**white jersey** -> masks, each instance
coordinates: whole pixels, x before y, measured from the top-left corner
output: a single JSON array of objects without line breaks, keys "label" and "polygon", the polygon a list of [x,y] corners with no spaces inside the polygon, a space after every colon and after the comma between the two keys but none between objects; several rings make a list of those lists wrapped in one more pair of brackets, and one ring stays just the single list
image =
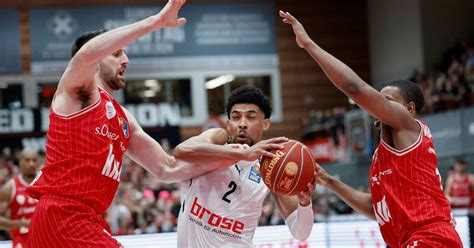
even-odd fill
[{"label": "white jersey", "polygon": [[252,247],[252,239],[262,212],[262,207],[265,197],[269,194],[269,190],[265,185],[259,173],[259,162],[257,160],[252,162],[242,161],[228,168],[217,170],[181,183],[181,207],[178,222],[178,247]]}]

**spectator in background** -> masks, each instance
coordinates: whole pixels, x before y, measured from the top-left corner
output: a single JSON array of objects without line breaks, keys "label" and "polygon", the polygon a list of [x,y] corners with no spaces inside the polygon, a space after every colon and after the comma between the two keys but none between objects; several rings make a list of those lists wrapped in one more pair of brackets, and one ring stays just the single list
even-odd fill
[{"label": "spectator in background", "polygon": [[446,181],[445,193],[449,200],[452,208],[470,208],[472,205],[472,198],[474,191],[474,180],[473,176],[466,171],[467,165],[465,161],[461,159],[457,159],[454,163],[452,173],[449,174]]}]

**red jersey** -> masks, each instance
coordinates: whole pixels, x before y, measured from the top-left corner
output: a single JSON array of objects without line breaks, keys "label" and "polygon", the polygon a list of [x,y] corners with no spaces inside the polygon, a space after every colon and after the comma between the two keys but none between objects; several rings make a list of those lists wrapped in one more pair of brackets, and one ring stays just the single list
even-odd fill
[{"label": "red jersey", "polygon": [[[9,206],[10,212],[10,216],[12,220],[27,219],[31,219],[35,210],[37,204],[37,200],[30,197],[26,194],[26,188],[28,187],[28,183],[24,181],[21,176],[17,176],[12,179],[13,183],[11,198]],[[23,227],[18,229],[13,229],[10,231],[12,238],[13,248],[20,244],[22,247],[26,247],[26,237],[28,233],[28,227]]]},{"label": "red jersey", "polygon": [[[402,150],[395,149],[389,145],[381,138],[380,143],[373,156],[370,174],[370,186],[374,211],[378,223],[385,242],[392,247],[399,247],[406,242],[414,232],[442,224],[451,225],[452,216],[449,203],[443,192],[441,184],[441,178],[437,168],[437,156],[434,149],[430,129],[423,123],[418,121],[421,128],[419,136],[415,143]],[[460,237],[454,237],[456,241]]]},{"label": "red jersey", "polygon": [[46,160],[44,168],[40,171],[38,176],[27,191],[29,195],[41,201],[42,196],[72,200],[94,209],[98,215],[102,215],[110,205],[118,187],[122,162],[122,157],[127,148],[130,137],[128,120],[121,106],[103,89],[99,88],[100,98],[93,104],[72,115],[64,116],[55,112],[52,105],[50,111],[50,126],[47,134],[46,153]]},{"label": "red jersey", "polygon": [[471,205],[472,190],[471,181],[468,173],[466,173],[462,176],[452,175],[453,180],[452,181],[449,191],[451,200],[451,206],[454,208],[469,208]]}]

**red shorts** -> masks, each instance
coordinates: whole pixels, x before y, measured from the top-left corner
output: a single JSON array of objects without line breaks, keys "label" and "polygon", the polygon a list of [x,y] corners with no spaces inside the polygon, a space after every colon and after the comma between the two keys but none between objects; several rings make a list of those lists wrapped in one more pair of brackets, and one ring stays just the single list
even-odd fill
[{"label": "red shorts", "polygon": [[103,218],[100,216],[90,207],[73,200],[49,196],[43,196],[39,201],[29,227],[28,243],[29,247],[55,248],[78,247],[111,247],[122,247],[120,243],[110,236],[110,228]]},{"label": "red shorts", "polygon": [[408,240],[399,247],[404,248],[414,248],[435,247],[440,248],[444,247],[449,248],[459,248],[463,247],[461,240],[458,233],[453,226],[447,223],[440,224],[438,222],[437,224],[424,227],[421,229],[413,231],[408,237]]}]

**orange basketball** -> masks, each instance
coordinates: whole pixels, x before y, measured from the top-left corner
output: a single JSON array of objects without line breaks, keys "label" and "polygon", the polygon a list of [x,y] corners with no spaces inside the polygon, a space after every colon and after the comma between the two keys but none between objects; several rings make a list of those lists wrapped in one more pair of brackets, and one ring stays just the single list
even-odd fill
[{"label": "orange basketball", "polygon": [[299,142],[291,139],[290,141],[283,143],[285,149],[272,151],[276,156],[273,158],[264,156],[262,159],[260,168],[262,177],[266,185],[271,191],[281,195],[295,195],[306,189],[308,184],[314,180],[315,163],[311,152],[306,146]]}]

